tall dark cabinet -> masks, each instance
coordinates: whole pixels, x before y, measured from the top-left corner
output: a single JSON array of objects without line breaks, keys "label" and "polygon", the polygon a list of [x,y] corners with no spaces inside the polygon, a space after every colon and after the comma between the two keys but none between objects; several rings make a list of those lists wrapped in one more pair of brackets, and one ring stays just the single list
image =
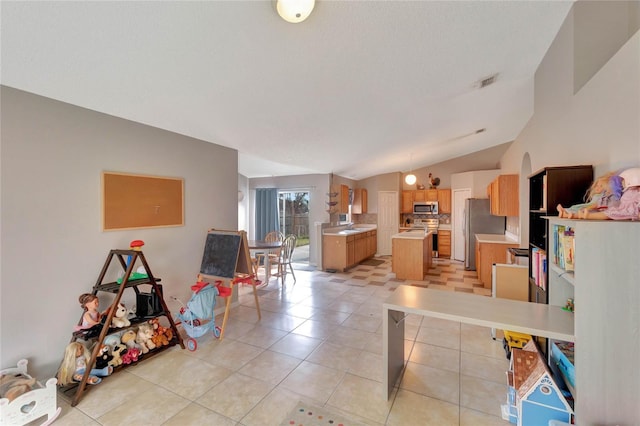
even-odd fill
[{"label": "tall dark cabinet", "polygon": [[577,166],[546,167],[529,176],[529,302],[548,303],[548,279],[546,271],[546,257],[548,250],[548,244],[549,226],[545,216],[558,216],[557,205],[568,206],[583,203],[586,194],[593,181],[593,167],[589,165],[581,165]]}]

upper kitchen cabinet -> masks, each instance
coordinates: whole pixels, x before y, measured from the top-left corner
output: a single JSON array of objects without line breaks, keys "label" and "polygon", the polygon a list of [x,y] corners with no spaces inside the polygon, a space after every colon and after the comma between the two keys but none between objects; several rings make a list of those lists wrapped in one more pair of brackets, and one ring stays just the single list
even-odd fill
[{"label": "upper kitchen cabinet", "polygon": [[518,181],[519,177],[517,174],[511,174],[507,175],[500,175],[493,180],[486,190],[490,200],[490,211],[492,215],[503,216],[519,216],[519,185]]},{"label": "upper kitchen cabinet", "polygon": [[439,214],[451,214],[451,189],[438,189],[437,194],[438,208]]},{"label": "upper kitchen cabinet", "polygon": [[344,214],[348,213],[349,205],[349,186],[342,184],[340,185],[332,185],[331,189],[329,205],[329,213],[335,213]]},{"label": "upper kitchen cabinet", "polygon": [[354,189],[353,193],[352,214],[364,214],[368,212],[368,194],[367,189]]},{"label": "upper kitchen cabinet", "polygon": [[413,195],[414,191],[409,190],[406,190],[402,191],[402,208],[401,213],[413,213]]},{"label": "upper kitchen cabinet", "polygon": [[431,189],[427,190],[417,190],[409,191],[413,193],[413,201],[417,202],[434,201],[438,201],[438,191],[435,189]]},{"label": "upper kitchen cabinet", "polygon": [[438,201],[438,192],[440,192],[436,189],[435,189],[424,190],[425,194],[425,201]]}]

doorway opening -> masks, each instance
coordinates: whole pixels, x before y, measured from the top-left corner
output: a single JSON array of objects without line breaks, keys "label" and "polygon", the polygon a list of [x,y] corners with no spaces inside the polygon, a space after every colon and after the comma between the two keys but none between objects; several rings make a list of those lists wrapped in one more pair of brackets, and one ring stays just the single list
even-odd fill
[{"label": "doorway opening", "polygon": [[294,234],[297,238],[297,243],[293,255],[293,261],[297,263],[309,263],[309,236],[310,232],[309,221],[309,191],[299,191],[283,190],[278,192],[278,207],[280,227],[280,231],[285,235]]}]

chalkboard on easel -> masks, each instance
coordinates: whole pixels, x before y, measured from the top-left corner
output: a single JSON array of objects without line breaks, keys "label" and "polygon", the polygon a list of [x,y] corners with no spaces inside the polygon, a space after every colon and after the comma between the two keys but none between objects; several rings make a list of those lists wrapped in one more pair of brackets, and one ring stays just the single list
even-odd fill
[{"label": "chalkboard on easel", "polygon": [[247,238],[245,231],[230,231],[210,230],[207,235],[201,264],[200,273],[209,276],[228,278],[234,278],[236,272],[246,273],[250,273],[251,267]]}]

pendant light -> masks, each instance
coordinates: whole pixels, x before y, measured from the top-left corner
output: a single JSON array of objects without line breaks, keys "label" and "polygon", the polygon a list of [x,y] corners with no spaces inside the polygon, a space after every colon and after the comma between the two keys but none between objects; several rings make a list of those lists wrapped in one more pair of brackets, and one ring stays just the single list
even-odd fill
[{"label": "pendant light", "polygon": [[415,184],[417,180],[416,176],[412,173],[412,155],[411,153],[410,160],[410,172],[405,177],[405,182],[407,185],[411,185]]}]

